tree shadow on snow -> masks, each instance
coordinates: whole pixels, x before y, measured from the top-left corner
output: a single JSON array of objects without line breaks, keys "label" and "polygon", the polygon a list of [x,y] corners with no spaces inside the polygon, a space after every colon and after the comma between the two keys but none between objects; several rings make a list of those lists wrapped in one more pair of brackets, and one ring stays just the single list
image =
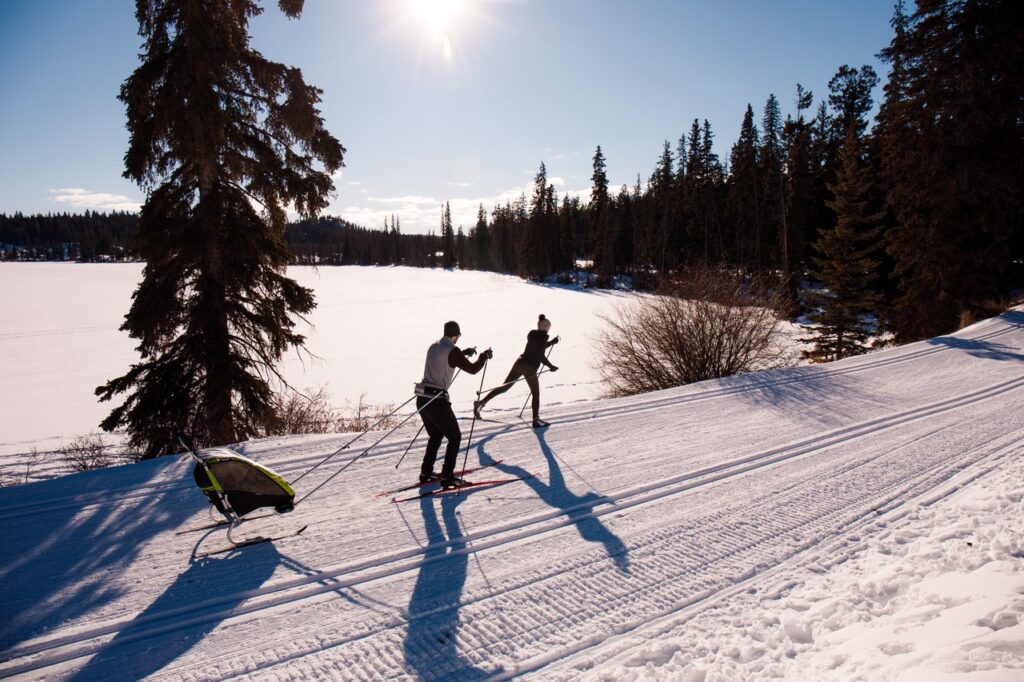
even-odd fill
[{"label": "tree shadow on snow", "polygon": [[427,540],[427,545],[408,608],[408,627],[403,646],[406,664],[420,679],[469,680],[485,679],[501,671],[486,671],[473,666],[459,655],[457,648],[460,602],[467,576],[469,553],[456,511],[458,506],[474,492],[470,490],[457,495],[447,495],[440,498],[443,524],[439,521],[434,498],[421,498],[420,504]]},{"label": "tree shadow on snow", "polygon": [[[211,557],[194,562],[153,602],[73,675],[68,682],[127,682],[141,679],[159,671],[198,644],[219,624],[245,601],[247,592],[260,588],[271,576],[282,559],[271,542],[245,548],[220,557]],[[184,607],[189,610],[174,613]]]},{"label": "tree shadow on snow", "polygon": [[[930,339],[926,342],[930,345],[943,346],[964,351],[977,358],[1001,361],[1024,361],[1024,354],[1020,353],[1018,348],[989,341],[943,336]],[[1024,314],[1012,313],[1019,316],[1024,321]],[[1015,324],[1022,324],[1018,320]]]},{"label": "tree shadow on snow", "polygon": [[[593,513],[596,505],[612,503],[609,498],[592,491],[581,495],[574,494],[566,487],[564,476],[553,451],[547,443],[545,436],[546,429],[533,429],[549,468],[549,483],[545,484],[537,477],[526,478],[523,482],[527,485],[548,505],[561,511],[569,520],[585,541],[599,543],[603,545],[608,556],[622,573],[629,574],[628,549],[621,539],[609,530]],[[481,464],[491,464],[495,461],[486,451],[486,443],[494,437],[493,435],[479,441],[476,446]],[[522,468],[501,463],[496,465],[497,469],[515,476],[527,476],[532,473]]]},{"label": "tree shadow on snow", "polygon": [[734,378],[733,386],[742,386],[745,382],[749,387],[736,393],[737,398],[752,403],[759,408],[767,408],[779,413],[785,418],[827,429],[839,428],[850,424],[849,413],[857,413],[849,408],[839,410],[831,397],[841,396],[845,405],[865,405],[878,404],[887,408],[882,394],[864,390],[865,386],[855,378],[834,374],[819,366],[785,369],[786,374],[773,373],[774,381],[767,381],[757,375],[744,375]]},{"label": "tree shadow on snow", "polygon": [[[190,468],[171,458],[59,478],[0,491],[0,520],[5,538],[0,546],[0,581],[4,588],[4,603],[0,611],[0,650],[16,656],[16,645],[60,624],[73,621],[120,598],[125,590],[109,578],[131,567],[152,537],[174,528],[208,504],[191,481]],[[167,473],[170,467],[181,467],[181,476]]]}]

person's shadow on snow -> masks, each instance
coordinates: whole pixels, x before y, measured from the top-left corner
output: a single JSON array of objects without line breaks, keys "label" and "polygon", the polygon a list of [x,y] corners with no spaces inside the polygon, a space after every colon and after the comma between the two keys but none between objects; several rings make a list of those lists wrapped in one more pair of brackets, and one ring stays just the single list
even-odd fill
[{"label": "person's shadow on snow", "polygon": [[[607,497],[592,491],[581,495],[575,495],[567,488],[563,474],[556,457],[545,438],[546,427],[533,430],[549,466],[549,481],[546,485],[537,477],[525,478],[524,482],[548,505],[562,511],[576,528],[584,540],[602,544],[608,556],[622,573],[629,574],[628,549],[621,539],[609,530],[594,514],[594,508],[598,505],[612,502]],[[481,465],[492,464],[496,461],[486,452],[486,444],[493,436],[480,440],[476,446]],[[497,469],[516,476],[528,476],[532,473],[522,468],[501,463],[496,465]]]},{"label": "person's shadow on snow", "polygon": [[472,489],[458,494],[446,495],[440,498],[444,529],[438,518],[435,498],[421,498],[420,504],[426,535],[427,545],[408,608],[408,627],[403,646],[406,664],[420,679],[466,680],[484,679],[501,671],[486,671],[475,667],[460,657],[457,648],[457,635],[462,592],[467,578],[469,554],[465,538],[456,511],[458,506],[472,494]]},{"label": "person's shadow on snow", "polygon": [[[262,543],[219,557],[211,557],[193,562],[162,594],[109,642],[70,678],[69,682],[107,682],[134,681],[156,673],[198,644],[219,624],[245,601],[249,592],[262,586],[271,576],[282,560],[272,543]],[[173,613],[184,607],[190,611],[186,615]],[[196,606],[208,601],[208,606]]]}]

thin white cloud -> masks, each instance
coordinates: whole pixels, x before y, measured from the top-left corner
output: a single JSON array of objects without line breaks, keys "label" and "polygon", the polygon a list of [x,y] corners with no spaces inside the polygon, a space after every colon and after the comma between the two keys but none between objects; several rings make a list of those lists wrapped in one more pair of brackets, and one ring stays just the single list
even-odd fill
[{"label": "thin white cloud", "polygon": [[346,184],[350,186],[361,186],[363,182],[359,181],[350,181],[346,183]]},{"label": "thin white cloud", "polygon": [[60,189],[50,189],[50,200],[63,204],[72,209],[81,209],[97,211],[139,211],[141,203],[123,195],[91,191],[83,188],[62,188]]},{"label": "thin white cloud", "polygon": [[466,188],[472,186],[472,182],[467,182],[449,181],[446,183],[448,186],[452,186]]},{"label": "thin white cloud", "polygon": [[378,203],[390,204],[411,205],[435,204],[439,201],[430,197],[415,195],[406,195],[408,196],[390,197],[368,197],[367,201]]}]

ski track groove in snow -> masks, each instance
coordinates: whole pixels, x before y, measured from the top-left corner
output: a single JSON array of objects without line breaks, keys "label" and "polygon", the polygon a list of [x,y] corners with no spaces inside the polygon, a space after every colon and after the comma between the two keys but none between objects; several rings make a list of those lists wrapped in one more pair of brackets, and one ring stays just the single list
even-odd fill
[{"label": "ski track groove in snow", "polygon": [[[574,517],[577,521],[620,512],[629,507],[644,504],[776,464],[787,459],[821,451],[862,436],[875,435],[881,430],[929,415],[986,400],[1024,385],[1024,377],[978,391],[892,416],[849,427],[821,437],[707,469],[690,472],[681,476],[609,496],[607,508]],[[208,611],[219,603],[253,599],[312,585],[362,571],[381,568],[421,553],[418,548],[360,566],[320,572],[316,575],[188,606],[151,617],[154,626],[139,631],[140,619],[134,619],[132,624],[136,631],[128,642],[144,639],[181,629],[205,621],[233,618],[286,604],[419,568],[423,562],[417,561],[352,579],[317,585],[302,592],[293,592],[226,611]],[[564,515],[572,508],[492,529],[489,533],[460,539],[459,543],[475,543],[486,549],[526,539],[572,524],[568,520],[535,529],[528,528]],[[542,582],[563,575],[574,575],[580,582],[576,587],[577,591],[586,591],[582,586],[596,587],[601,596],[627,602],[627,609],[618,608],[619,613],[632,611],[629,606],[639,602],[620,593],[610,574],[600,580],[585,571],[579,576],[581,566],[570,562],[566,565],[559,564],[550,575],[534,575],[520,587]],[[716,558],[725,562],[729,579],[741,579],[750,568],[740,569],[728,560],[750,546],[750,534],[727,522],[715,531],[725,550]],[[118,632],[126,626],[127,622],[115,622],[95,630],[86,630],[72,637],[41,643],[33,647],[7,652],[4,658],[17,658],[96,639]],[[572,625],[582,621],[585,611],[565,611],[557,600],[541,600],[548,625]],[[104,640],[90,646],[56,654],[53,658],[41,657],[22,672],[90,654],[104,645]],[[653,589],[655,595],[673,594],[672,584],[681,576],[669,575],[660,579],[651,581],[630,592],[629,597],[639,597]],[[835,476],[868,465],[868,460],[827,466],[812,488],[817,490]],[[760,527],[770,529],[765,541],[778,542],[806,524],[802,521],[792,526],[777,529],[770,514]],[[669,561],[683,565],[699,563],[701,557],[683,551]],[[542,627],[542,620],[527,616],[527,627],[519,638]],[[648,543],[663,543],[678,535],[674,529],[651,539]],[[948,463],[941,462],[917,473],[931,473],[935,468],[947,469]],[[462,603],[462,608],[476,600],[467,594]],[[479,541],[498,535],[498,540],[483,544]],[[515,529],[523,532],[505,537],[499,537]],[[428,550],[451,545],[450,541],[444,545],[431,545]],[[646,543],[642,542],[631,553],[642,550]],[[835,514],[827,514],[823,518],[831,520]],[[679,603],[669,597],[667,604]],[[437,615],[436,610],[422,617]],[[445,606],[440,611],[459,607]],[[608,605],[600,610],[614,610]],[[191,612],[202,615],[188,617]],[[538,607],[529,607],[528,614]],[[553,602],[556,615],[551,613]],[[397,620],[391,627],[401,625]]]},{"label": "ski track groove in snow", "polygon": [[[609,406],[596,409],[587,406],[559,413],[558,424],[616,416],[639,411],[673,406],[797,383],[810,383],[835,377],[877,369],[937,354],[956,350],[955,346],[937,345],[909,351],[903,348],[889,349],[858,358],[861,362],[841,367],[806,367],[778,372],[783,376],[763,379],[750,380],[751,374],[732,378],[742,384],[703,390],[678,396],[628,400],[627,404],[617,405],[622,399],[605,401]],[[189,482],[175,481],[71,496],[40,502],[0,507],[0,520],[36,513],[42,508],[50,510],[119,504],[172,488],[179,488],[190,496],[195,490]],[[307,471],[309,465],[325,458],[324,451],[280,459],[274,468],[288,479],[290,474]],[[374,458],[392,455],[406,449],[408,441],[380,445],[364,457]],[[479,427],[477,433],[481,437],[513,430],[525,430],[530,427],[525,423],[515,425],[503,423],[495,427]],[[361,454],[365,446],[361,444],[337,454],[332,466],[339,468]],[[989,332],[966,338],[971,341],[990,341],[1015,331],[1014,327],[1001,327]],[[351,433],[330,440],[345,441],[352,439]],[[308,443],[303,443],[297,449],[309,451]],[[348,458],[342,455],[350,451]]]},{"label": "ski track groove in snow", "polygon": [[[159,673],[176,679],[245,678],[288,680],[329,676],[338,679],[440,679],[513,676],[534,670],[572,678],[582,670],[543,670],[548,663],[571,657],[683,611],[691,612],[783,565],[819,556],[823,545],[854,537],[858,530],[989,459],[1020,455],[1024,431],[1018,425],[1023,376],[989,373],[989,384],[969,386],[956,394],[919,395],[917,403],[736,457],[638,484],[635,474],[604,482],[607,494],[543,512],[525,506],[517,516],[483,518],[479,530],[465,524],[455,507],[472,496],[419,504],[448,529],[445,540],[420,542],[409,523],[405,549],[332,565],[336,557],[320,553],[313,568],[294,561],[297,577],[272,580],[255,589],[228,589],[217,596],[148,614],[88,621],[18,644],[0,654],[0,676],[49,670],[47,676],[112,645],[154,648],[198,624],[211,623],[217,628]],[[644,414],[667,423],[696,401],[863,372],[958,349],[953,344],[879,354],[815,372],[784,371],[759,381],[600,403],[564,412],[556,421],[558,438],[585,443],[597,423],[612,423]],[[147,491],[173,492],[168,504],[196,493],[188,484],[175,480],[120,494],[113,490],[61,498],[67,508],[129,507]],[[282,454],[273,467],[285,473],[323,458],[324,451],[310,456],[308,443],[255,445]],[[412,606],[392,597],[409,594],[426,573],[439,585],[461,580],[466,584],[456,595],[428,592]],[[505,488],[494,501],[542,498],[546,484],[540,479]],[[985,439],[961,433],[978,415],[1002,428]],[[495,442],[528,429],[503,427],[484,430],[483,439]],[[966,340],[989,340],[1016,330],[1004,327]],[[367,460],[404,450],[408,441],[382,448]],[[29,504],[4,509],[9,519],[28,514]],[[416,502],[395,509],[415,516]],[[333,522],[328,510],[312,524]],[[374,511],[389,506],[367,499]],[[275,633],[266,632],[263,622],[270,619]],[[260,647],[244,646],[256,637]]]}]

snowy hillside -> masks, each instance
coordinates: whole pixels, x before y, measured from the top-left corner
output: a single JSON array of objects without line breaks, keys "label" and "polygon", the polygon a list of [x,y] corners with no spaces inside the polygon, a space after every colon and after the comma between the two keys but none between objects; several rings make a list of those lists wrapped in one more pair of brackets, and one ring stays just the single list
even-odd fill
[{"label": "snowy hillside", "polygon": [[[0,575],[5,595],[0,630],[0,676],[47,680],[224,679],[288,680],[503,679],[519,675],[548,680],[890,679],[1019,680],[1024,674],[1024,420],[1024,311],[1017,309],[953,335],[828,365],[777,370],[617,400],[596,400],[546,408],[551,427],[535,432],[515,417],[518,404],[490,413],[497,421],[477,423],[468,461],[503,479],[536,472],[537,477],[451,496],[395,504],[372,493],[413,482],[423,442],[395,469],[412,433],[380,445],[288,515],[252,522],[263,532],[309,525],[302,535],[192,562],[190,553],[223,545],[223,530],[178,534],[211,518],[184,459],[172,458],[0,490],[0,522],[4,535]],[[318,435],[246,443],[240,450],[293,479],[348,440]],[[353,457],[346,452],[298,483],[300,497]],[[464,383],[454,391],[463,405],[476,387]]]}]

